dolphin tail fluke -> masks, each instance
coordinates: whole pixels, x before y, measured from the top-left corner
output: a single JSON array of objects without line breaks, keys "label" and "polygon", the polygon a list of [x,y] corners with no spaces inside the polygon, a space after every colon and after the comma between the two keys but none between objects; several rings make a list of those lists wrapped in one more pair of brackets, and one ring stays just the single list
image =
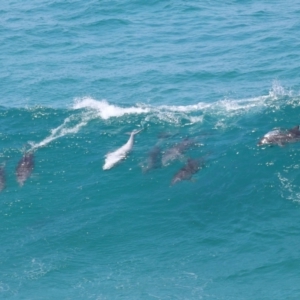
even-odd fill
[{"label": "dolphin tail fluke", "polygon": [[131,135],[135,135],[142,131],[143,129],[144,128],[137,130],[133,130],[132,132],[128,132],[125,134]]},{"label": "dolphin tail fluke", "polygon": [[142,128],[143,129],[135,130],[131,133],[133,133],[135,135],[139,133],[144,129]]}]

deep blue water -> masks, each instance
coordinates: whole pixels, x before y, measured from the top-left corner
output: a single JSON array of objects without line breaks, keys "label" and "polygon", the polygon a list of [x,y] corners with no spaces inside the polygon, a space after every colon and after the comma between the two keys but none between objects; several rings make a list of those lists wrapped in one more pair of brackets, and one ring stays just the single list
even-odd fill
[{"label": "deep blue water", "polygon": [[[0,182],[6,185],[0,194],[0,299],[283,299],[299,299],[300,253],[300,210],[299,143],[258,147],[257,143],[263,135],[275,128],[289,129],[299,124],[300,102],[300,54],[299,50],[300,10],[297,1],[149,1],[60,1],[50,0],[20,2],[9,0],[0,4],[0,138],[1,142],[0,161],[4,173],[0,173]],[[125,134],[136,129],[143,129],[135,138],[133,149],[127,158],[111,169],[103,171],[105,155],[121,147],[130,137]],[[25,151],[34,151],[34,167],[31,175],[21,187],[16,180],[16,168]],[[187,162],[188,158],[202,159],[201,169],[190,178],[172,185],[172,178]],[[177,158],[162,166],[161,159],[170,149],[186,140],[193,143]],[[161,149],[153,169],[149,156],[154,149]]]}]

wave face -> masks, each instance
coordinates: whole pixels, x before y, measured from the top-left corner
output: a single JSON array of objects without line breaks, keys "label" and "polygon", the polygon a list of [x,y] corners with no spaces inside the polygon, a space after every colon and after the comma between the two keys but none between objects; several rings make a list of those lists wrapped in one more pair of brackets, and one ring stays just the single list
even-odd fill
[{"label": "wave face", "polygon": [[[143,282],[148,295],[169,295],[169,291],[164,292],[163,285],[172,281],[190,286],[191,291],[179,287],[174,289],[183,297],[187,294],[194,298],[207,293],[208,298],[219,294],[211,289],[217,286],[228,293],[227,284],[234,286],[241,276],[253,281],[262,267],[268,269],[269,276],[276,276],[277,270],[271,261],[266,263],[264,255],[277,255],[280,240],[287,239],[291,244],[283,249],[281,267],[284,273],[291,261],[283,259],[288,252],[295,251],[292,243],[293,235],[286,234],[286,229],[297,230],[290,222],[298,216],[299,189],[298,176],[298,144],[260,148],[256,144],[261,136],[273,129],[287,126],[286,118],[291,127],[295,125],[300,108],[299,96],[280,93],[273,87],[268,94],[253,98],[233,100],[228,99],[209,103],[197,103],[193,105],[151,105],[141,103],[129,106],[113,104],[105,100],[87,98],[75,99],[70,109],[58,109],[39,107],[22,109],[1,107],[1,127],[7,129],[1,135],[3,148],[1,159],[5,164],[6,186],[1,193],[1,210],[5,243],[1,250],[2,264],[6,280],[2,282],[1,293],[9,298],[18,298],[23,291],[32,296],[31,287],[36,284],[51,285],[59,278],[58,290],[54,294],[64,298],[71,294],[74,298],[99,296],[98,289],[104,285],[102,292],[105,297],[116,294],[113,290],[124,284],[124,297],[140,298],[139,282]],[[102,171],[106,154],[116,150],[128,141],[126,133],[136,129],[143,129],[135,138],[133,150],[125,159],[108,171]],[[21,189],[16,180],[15,169],[24,149],[34,152],[35,166],[33,173]],[[172,179],[189,158],[203,158],[204,167],[189,180],[171,184]],[[180,154],[169,159],[167,164],[162,164],[160,160],[186,140],[192,141],[193,147],[185,147]],[[152,151],[159,148],[161,152],[159,157]],[[68,283],[73,285],[67,291],[63,286]],[[226,264],[226,269],[218,270],[220,264]],[[251,289],[245,282],[244,290]],[[251,259],[259,254],[261,259]],[[14,265],[18,265],[18,271],[14,271]],[[276,248],[271,251],[268,245]],[[242,260],[236,265],[236,259]]]},{"label": "wave face", "polygon": [[[13,0],[0,5],[1,90],[0,113],[0,214],[1,220],[0,275],[0,299],[217,299],[294,299],[298,293],[298,246],[300,208],[299,143],[258,147],[257,143],[262,136],[274,129],[289,129],[299,124],[300,101],[298,73],[299,51],[297,46],[299,13],[293,2],[271,3],[227,1],[214,5],[209,1],[194,3],[187,1],[172,2],[112,1],[38,1],[34,0],[19,6]],[[109,170],[103,170],[106,157],[130,141],[128,133],[141,129],[123,158]],[[17,182],[16,169],[25,152],[33,153],[32,173],[24,171],[25,181],[22,187]]]}]

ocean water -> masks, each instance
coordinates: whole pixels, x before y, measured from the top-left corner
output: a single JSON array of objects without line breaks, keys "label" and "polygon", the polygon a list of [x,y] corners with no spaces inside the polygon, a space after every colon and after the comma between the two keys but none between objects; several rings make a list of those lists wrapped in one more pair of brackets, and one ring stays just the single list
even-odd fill
[{"label": "ocean water", "polygon": [[[299,252],[300,218],[300,143],[258,147],[257,143],[263,135],[275,128],[288,129],[300,124],[300,54],[299,49],[300,9],[297,1],[167,1],[83,1],[35,0],[24,2],[9,0],[0,3],[0,142],[0,163],[3,168],[0,183],[6,186],[0,193],[1,238],[0,253],[0,299],[153,299],[300,299],[300,256]],[[119,148],[128,141],[127,133],[137,129],[143,130],[135,136],[133,148],[128,156],[110,170],[103,170],[106,154]],[[34,167],[31,175],[21,187],[16,180],[16,168],[26,149],[34,153]],[[189,159],[201,159],[201,168],[188,179],[172,184],[172,180]],[[163,157],[183,141],[190,141],[194,147],[188,147],[175,159],[162,164]]]}]

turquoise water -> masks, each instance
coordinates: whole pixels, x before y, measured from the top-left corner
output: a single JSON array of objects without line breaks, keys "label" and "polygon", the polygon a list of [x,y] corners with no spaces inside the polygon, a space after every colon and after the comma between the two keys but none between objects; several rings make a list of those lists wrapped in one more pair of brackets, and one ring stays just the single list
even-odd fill
[{"label": "turquoise water", "polygon": [[[300,211],[299,143],[270,147],[257,147],[258,139],[274,128],[291,128],[300,123],[299,45],[300,11],[296,1],[216,1],[166,1],[61,1],[49,0],[21,3],[10,0],[0,4],[0,92],[0,137],[1,143],[0,160],[5,172],[5,187],[0,194],[1,235],[0,258],[0,299],[273,299],[299,299],[300,257],[299,253]],[[119,148],[128,141],[128,131],[143,129],[135,138],[134,146],[128,157],[110,170],[102,170],[106,154]],[[31,175],[21,188],[17,182],[15,171],[25,149],[34,151],[35,166]],[[190,179],[171,185],[172,178],[185,165],[188,158],[203,158],[205,165]],[[180,157],[164,166],[159,163],[162,155],[187,138],[194,143]],[[150,160],[149,155],[158,145],[162,151],[155,167],[146,172]]]}]

